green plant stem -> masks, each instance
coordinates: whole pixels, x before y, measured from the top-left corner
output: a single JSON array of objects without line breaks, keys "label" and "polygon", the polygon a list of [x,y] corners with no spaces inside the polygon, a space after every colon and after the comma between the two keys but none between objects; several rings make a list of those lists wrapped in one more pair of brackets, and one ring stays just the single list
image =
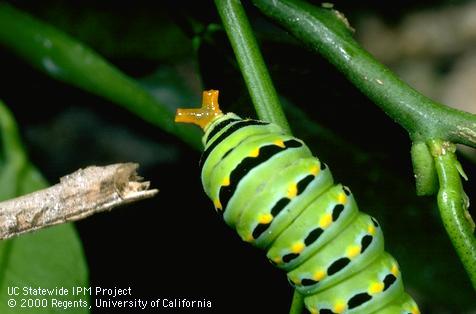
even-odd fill
[{"label": "green plant stem", "polygon": [[306,44],[313,50],[319,53],[335,66],[356,86],[392,118],[409,132],[412,139],[425,141],[432,138],[440,138],[448,141],[476,147],[476,115],[456,110],[437,103],[419,93],[401,80],[387,68],[376,60],[352,38],[352,32],[344,16],[335,10],[331,9],[316,7],[298,0],[253,0],[254,4],[266,15],[276,21],[288,31]]},{"label": "green plant stem", "polygon": [[257,114],[260,119],[272,122],[279,125],[286,130],[291,131],[279,101],[276,91],[274,87],[248,20],[244,10],[239,0],[214,0],[228,37],[235,53],[238,63],[252,99]]},{"label": "green plant stem", "polygon": [[[246,84],[259,119],[272,122],[280,126],[284,129],[291,133],[289,125],[283,111],[277,94],[253,33],[245,12],[239,0],[214,0],[226,32],[230,41]],[[301,314],[304,306],[303,297],[295,289],[290,310],[290,314]]]},{"label": "green plant stem", "polygon": [[444,226],[469,276],[474,288],[476,289],[476,238],[474,234],[474,226],[467,210],[468,204],[467,197],[463,190],[460,175],[460,166],[455,154],[455,145],[446,141],[436,140],[430,140],[428,144],[434,159],[440,186],[438,194],[438,205]]},{"label": "green plant stem", "polygon": [[200,135],[197,129],[180,124],[174,123],[174,112],[158,101],[135,81],[120,71],[95,52],[78,41],[70,37],[66,34],[4,3],[0,3],[0,43],[14,51],[37,68],[54,78],[68,83],[92,93],[103,97],[122,106],[145,120],[178,137],[187,142],[197,149],[201,149]]},{"label": "green plant stem", "polygon": [[[447,143],[459,143],[476,147],[476,115],[456,110],[435,102],[418,92],[401,80],[387,68],[376,60],[352,38],[352,31],[345,17],[339,12],[333,9],[316,7],[298,0],[253,0],[254,4],[266,15],[275,20],[288,31],[324,57],[343,73],[348,79],[394,120],[408,131],[415,144],[412,155],[419,194],[429,194],[435,190],[431,172],[436,170],[439,180],[438,204],[443,222],[459,256],[469,275],[474,287],[476,288],[476,243],[467,217],[464,217],[465,209],[462,202],[464,192],[462,188],[458,172],[459,164],[453,152],[447,151],[443,154],[434,155],[436,166],[428,162],[429,151],[422,143],[437,138]],[[434,151],[438,146],[437,142],[431,141],[430,146]]]},{"label": "green plant stem", "polygon": [[414,141],[411,148],[411,152],[413,168],[415,176],[416,190],[416,194],[420,196],[425,195],[433,195],[437,192],[438,188],[438,180],[433,158],[430,151],[425,141]]}]

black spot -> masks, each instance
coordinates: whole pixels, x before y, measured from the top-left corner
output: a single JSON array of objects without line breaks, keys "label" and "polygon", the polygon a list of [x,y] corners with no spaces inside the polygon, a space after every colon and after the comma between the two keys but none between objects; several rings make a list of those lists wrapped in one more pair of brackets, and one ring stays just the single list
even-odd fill
[{"label": "black spot", "polygon": [[299,181],[297,185],[297,195],[301,194],[312,181],[315,177],[314,175],[307,175],[307,176]]},{"label": "black spot", "polygon": [[290,201],[290,199],[288,198],[282,198],[275,204],[271,210],[271,214],[274,218],[275,217],[287,206]]},{"label": "black spot", "polygon": [[247,126],[256,125],[265,125],[269,123],[253,120],[242,120],[235,123],[218,137],[202,154],[199,163],[200,168],[204,166],[203,165],[206,160],[215,147],[233,133],[239,129]]},{"label": "black spot", "polygon": [[304,286],[311,286],[318,283],[320,281],[312,280],[314,279],[309,279],[305,278],[307,279],[302,279],[301,283],[303,287]]},{"label": "black spot", "polygon": [[234,147],[230,149],[224,154],[223,153],[222,159],[226,158],[234,149],[236,147]]},{"label": "black spot", "polygon": [[321,170],[325,170],[327,167],[328,166],[324,163],[321,163],[320,168],[321,166]]},{"label": "black spot", "polygon": [[235,190],[238,184],[244,176],[248,174],[252,169],[265,162],[275,155],[289,148],[293,148],[302,146],[303,144],[295,139],[291,139],[284,142],[285,148],[273,144],[267,145],[260,147],[259,155],[256,157],[245,157],[232,171],[230,175],[230,184],[227,186],[221,186],[219,193],[219,199],[221,203],[224,210],[225,210],[227,205]]},{"label": "black spot", "polygon": [[336,314],[336,313],[329,309],[321,309],[320,311],[319,309],[319,314]]},{"label": "black spot", "polygon": [[282,259],[283,261],[283,262],[287,263],[298,257],[300,255],[297,253],[290,253],[285,255],[284,255]]},{"label": "black spot", "polygon": [[248,156],[241,160],[241,161],[232,171],[230,175],[230,184],[226,186],[221,186],[219,193],[219,199],[222,205],[223,209],[225,209],[237,186],[241,179],[246,175],[254,168],[270,159],[273,156],[286,149],[276,145],[273,144],[260,147],[259,155],[255,157]]},{"label": "black spot", "polygon": [[361,240],[361,255],[366,250],[373,240],[373,236],[371,235],[365,235]]},{"label": "black spot", "polygon": [[299,141],[295,139],[290,139],[292,140],[286,140],[288,141],[284,142],[286,148],[295,148],[303,146],[303,144]]},{"label": "black spot", "polygon": [[344,205],[342,204],[336,204],[332,212],[332,217],[333,221],[335,221],[337,220],[344,209]]},{"label": "black spot", "polygon": [[365,292],[366,293],[360,293],[353,296],[349,299],[348,304],[348,308],[349,310],[359,306],[367,302],[372,299],[372,296]]},{"label": "black spot", "polygon": [[208,135],[206,139],[205,138],[205,143],[206,143],[211,139],[212,139],[214,135],[216,135],[219,131],[223,129],[231,123],[233,122],[240,121],[240,119],[232,118],[231,118],[223,121],[218,124],[216,124]]},{"label": "black spot", "polygon": [[258,224],[255,228],[252,233],[253,238],[256,239],[264,232],[267,230],[270,225],[269,223],[267,224]]},{"label": "black spot", "polygon": [[387,274],[383,281],[384,283],[384,287],[383,291],[387,290],[396,280],[398,278],[392,274]]},{"label": "black spot", "polygon": [[350,263],[351,260],[349,258],[345,257],[341,258],[340,258],[332,263],[327,270],[327,273],[329,276],[334,274],[340,271],[341,270]]},{"label": "black spot", "polygon": [[371,219],[375,227],[379,227],[379,225],[377,221],[376,222],[376,218],[375,220],[372,216]]},{"label": "black spot", "polygon": [[306,246],[308,246],[317,240],[321,234],[322,234],[324,230],[322,228],[318,227],[319,228],[316,228],[308,234],[304,242]]},{"label": "black spot", "polygon": [[346,195],[349,196],[351,193],[350,189],[348,187],[344,186],[343,185],[343,190]]}]

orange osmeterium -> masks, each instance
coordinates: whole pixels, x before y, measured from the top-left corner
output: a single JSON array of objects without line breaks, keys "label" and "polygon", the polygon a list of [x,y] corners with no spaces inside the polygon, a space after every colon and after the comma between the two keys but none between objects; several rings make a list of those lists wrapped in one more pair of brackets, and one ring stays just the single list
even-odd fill
[{"label": "orange osmeterium", "polygon": [[177,109],[175,117],[175,122],[192,123],[198,125],[204,130],[216,117],[223,115],[219,107],[218,98],[219,90],[209,90],[203,92],[202,101],[202,107],[197,109]]}]

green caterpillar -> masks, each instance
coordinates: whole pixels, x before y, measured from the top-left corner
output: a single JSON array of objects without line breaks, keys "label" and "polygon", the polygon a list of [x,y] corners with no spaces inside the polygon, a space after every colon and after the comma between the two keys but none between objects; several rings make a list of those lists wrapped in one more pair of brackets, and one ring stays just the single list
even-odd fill
[{"label": "green caterpillar", "polygon": [[334,183],[330,170],[316,158],[302,141],[288,134],[277,125],[257,120],[243,119],[232,113],[223,114],[218,107],[218,90],[204,91],[202,109],[178,109],[175,122],[195,123],[202,127],[205,133],[203,139],[205,149],[200,162],[202,169],[202,182],[204,189],[227,224],[235,229],[243,240],[267,250],[267,258],[276,266],[286,271],[289,282],[303,295],[306,307],[310,312],[322,314],[343,313],[419,314],[418,307],[411,297],[405,293],[398,265],[394,258],[384,251],[383,234],[375,219],[359,211],[353,196],[347,187]]}]

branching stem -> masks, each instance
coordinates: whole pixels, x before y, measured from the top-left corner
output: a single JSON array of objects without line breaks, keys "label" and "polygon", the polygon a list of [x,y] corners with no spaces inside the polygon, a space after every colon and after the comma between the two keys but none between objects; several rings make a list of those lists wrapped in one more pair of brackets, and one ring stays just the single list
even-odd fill
[{"label": "branching stem", "polygon": [[316,7],[298,0],[253,0],[254,4],[266,15],[276,21],[288,31],[307,45],[313,50],[321,54],[338,69],[357,87],[394,120],[408,131],[413,140],[428,140],[432,138],[438,138],[455,143],[459,143],[476,147],[476,115],[456,110],[435,102],[418,92],[401,80],[391,71],[375,59],[352,38],[352,30],[343,14],[333,9]]},{"label": "branching stem", "polygon": [[[437,173],[439,182],[438,205],[443,222],[459,256],[469,275],[474,287],[476,288],[476,241],[464,203],[465,196],[461,183],[458,170],[460,166],[454,153],[454,142],[476,147],[476,115],[454,109],[435,102],[420,93],[398,78],[395,74],[365,51],[352,37],[353,30],[343,14],[331,8],[317,7],[299,0],[253,0],[254,4],[266,15],[277,22],[296,37],[323,56],[345,75],[348,79],[396,122],[407,130],[413,142],[412,155],[417,183],[417,193],[421,195],[430,194],[437,190],[434,173]],[[434,160],[434,165],[428,149],[429,147]],[[423,143],[430,143],[428,147]]]}]

